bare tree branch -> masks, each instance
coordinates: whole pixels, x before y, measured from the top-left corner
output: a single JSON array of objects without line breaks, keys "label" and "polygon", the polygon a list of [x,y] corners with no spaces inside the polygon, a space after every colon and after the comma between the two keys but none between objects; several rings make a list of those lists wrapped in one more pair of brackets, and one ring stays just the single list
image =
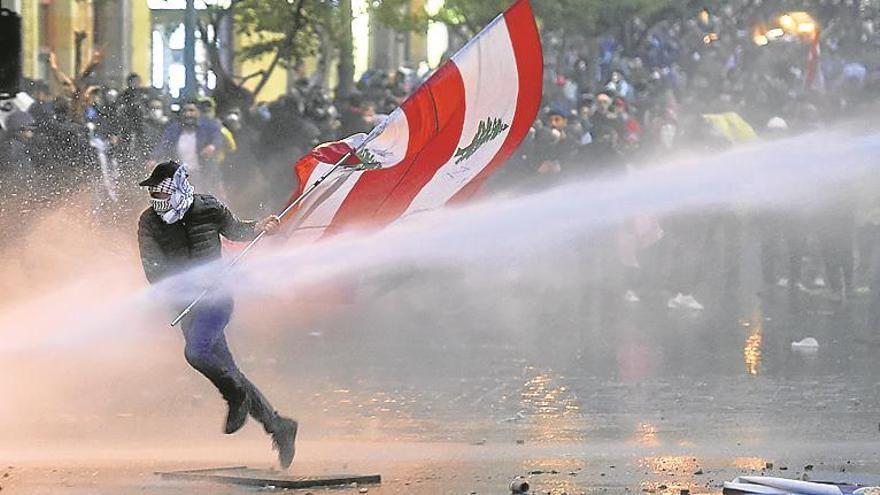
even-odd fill
[{"label": "bare tree branch", "polygon": [[259,82],[255,88],[253,92],[255,98],[266,85],[271,75],[278,63],[281,57],[282,49],[278,48],[276,51],[272,61],[268,67],[263,73]]},{"label": "bare tree branch", "polygon": [[218,45],[217,44],[219,23],[212,20],[211,24],[213,27],[214,34],[213,38],[209,40],[208,35],[208,26],[201,22],[197,25],[205,44],[209,62],[211,68],[217,77],[224,80],[232,81],[232,75],[223,65]]},{"label": "bare tree branch", "polygon": [[243,84],[247,82],[247,81],[256,77],[264,75],[266,71],[264,70],[260,70],[246,76],[240,76],[236,78],[240,80],[240,84]]},{"label": "bare tree branch", "polygon": [[255,98],[265,86],[275,69],[280,60],[283,49],[293,44],[295,36],[302,28],[305,21],[305,15],[303,11],[305,0],[299,0],[296,9],[296,16],[293,30],[286,35],[281,45],[277,48],[272,61],[254,90],[253,94]]}]

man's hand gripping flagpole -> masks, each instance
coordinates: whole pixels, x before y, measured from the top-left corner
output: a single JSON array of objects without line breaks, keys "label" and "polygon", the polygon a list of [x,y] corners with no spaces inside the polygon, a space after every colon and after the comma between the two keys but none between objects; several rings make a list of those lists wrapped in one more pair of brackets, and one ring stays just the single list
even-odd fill
[{"label": "man's hand gripping flagpole", "polygon": [[[329,171],[319,177],[281,212],[277,215],[279,219],[283,219],[309,196],[322,183],[341,167],[351,156],[356,154],[380,134],[384,131],[387,120],[375,127],[358,147],[342,156]],[[266,234],[265,229],[257,235],[224,269],[217,278],[217,282],[226,276],[232,269]],[[175,326],[188,314],[216,287],[212,285],[204,288],[190,304],[171,322],[171,327]],[[367,170],[361,167],[351,167],[350,171]]]}]

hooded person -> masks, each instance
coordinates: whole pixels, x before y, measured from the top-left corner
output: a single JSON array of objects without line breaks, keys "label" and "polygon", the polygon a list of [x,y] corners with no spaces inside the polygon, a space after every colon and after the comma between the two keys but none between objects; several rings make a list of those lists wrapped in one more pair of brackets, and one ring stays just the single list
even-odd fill
[{"label": "hooded person", "polygon": [[[139,251],[146,277],[152,285],[196,266],[218,260],[221,256],[221,236],[234,241],[251,240],[262,231],[271,236],[277,231],[281,220],[275,215],[257,222],[240,220],[221,202],[212,195],[195,193],[185,166],[169,160],[156,166],[149,177],[138,185],[148,188],[151,206],[141,214],[138,226]],[[227,345],[224,330],[231,318],[234,305],[231,295],[219,287],[182,321],[186,361],[214,384],[229,405],[224,431],[228,435],[242,428],[249,414],[258,421],[272,438],[274,447],[279,451],[279,463],[286,469],[291,464],[295,450],[294,444],[298,426],[296,421],[279,415],[253,383],[239,370]],[[168,284],[170,292],[176,290]]]}]

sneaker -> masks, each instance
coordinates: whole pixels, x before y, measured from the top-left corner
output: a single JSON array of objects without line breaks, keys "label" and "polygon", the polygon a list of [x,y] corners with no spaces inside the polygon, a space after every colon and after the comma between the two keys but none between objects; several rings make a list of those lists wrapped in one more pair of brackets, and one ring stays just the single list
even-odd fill
[{"label": "sneaker", "polygon": [[248,394],[244,394],[243,399],[236,401],[230,401],[228,404],[228,412],[224,429],[225,434],[231,434],[236,432],[242,428],[247,420],[250,408],[250,402]]},{"label": "sneaker", "polygon": [[778,287],[785,288],[789,287],[789,279],[785,278],[780,278],[777,282],[776,284]]},{"label": "sneaker", "polygon": [[818,288],[823,288],[827,285],[823,277],[819,276],[818,276],[813,280],[813,285]]},{"label": "sneaker", "polygon": [[627,290],[627,291],[624,296],[625,301],[631,303],[635,303],[640,302],[640,299],[636,293],[632,290]]},{"label": "sneaker", "polygon": [[272,434],[273,448],[278,451],[279,462],[282,468],[286,470],[291,464],[295,454],[295,441],[298,427],[298,423],[291,419],[279,416],[276,421],[276,425]]}]

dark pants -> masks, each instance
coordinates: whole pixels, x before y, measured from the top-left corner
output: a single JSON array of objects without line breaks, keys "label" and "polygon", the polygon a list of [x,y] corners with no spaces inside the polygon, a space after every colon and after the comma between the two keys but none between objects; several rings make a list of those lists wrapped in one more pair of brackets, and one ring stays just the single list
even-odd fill
[{"label": "dark pants", "polygon": [[228,347],[224,332],[233,312],[234,304],[231,297],[221,296],[204,301],[193,311],[192,316],[183,319],[182,326],[186,343],[185,356],[188,363],[212,382],[228,402],[235,403],[249,396],[250,400],[250,415],[262,424],[267,433],[273,433],[277,415],[268,401],[252,382],[247,379],[237,366]]},{"label": "dark pants", "polygon": [[819,234],[822,252],[826,267],[826,280],[829,286],[835,293],[839,293],[844,289],[851,294],[853,286],[854,270],[854,234],[855,224],[854,215],[851,209],[839,207],[825,214],[819,223],[820,229]]}]

